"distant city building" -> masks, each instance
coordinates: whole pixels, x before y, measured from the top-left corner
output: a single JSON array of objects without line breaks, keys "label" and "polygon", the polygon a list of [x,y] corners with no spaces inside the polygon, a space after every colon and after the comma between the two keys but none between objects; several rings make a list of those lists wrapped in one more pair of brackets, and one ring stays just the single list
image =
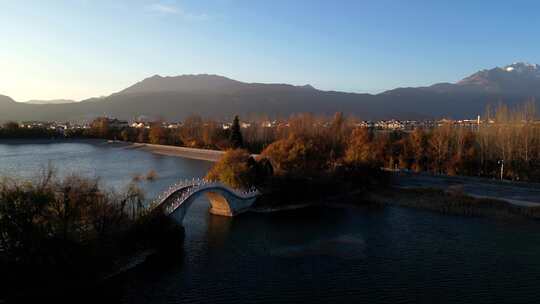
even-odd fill
[{"label": "distant city building", "polygon": [[145,128],[146,126],[147,125],[143,122],[133,122],[131,125],[132,128]]},{"label": "distant city building", "polygon": [[169,129],[177,129],[181,127],[183,125],[180,123],[167,123],[165,127]]},{"label": "distant city building", "polygon": [[129,123],[128,122],[124,120],[120,120],[115,118],[112,119],[108,118],[108,124],[110,128],[117,129],[121,129],[129,127]]},{"label": "distant city building", "polygon": [[403,130],[404,128],[404,124],[397,120],[391,120],[387,121],[385,120],[381,120],[383,121],[379,121],[374,124],[375,128],[379,129],[396,130]]},{"label": "distant city building", "polygon": [[241,128],[245,129],[251,127],[251,124],[246,122],[241,122],[240,124]]}]

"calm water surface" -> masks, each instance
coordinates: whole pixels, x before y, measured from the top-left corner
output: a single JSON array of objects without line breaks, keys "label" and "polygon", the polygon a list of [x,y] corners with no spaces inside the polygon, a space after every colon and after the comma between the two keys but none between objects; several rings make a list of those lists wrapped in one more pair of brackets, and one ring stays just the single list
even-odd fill
[{"label": "calm water surface", "polygon": [[120,191],[132,181],[134,176],[140,175],[145,176],[149,171],[154,170],[158,173],[158,179],[150,182],[144,180],[138,183],[147,193],[148,199],[153,197],[176,181],[186,178],[203,177],[211,166],[210,162],[163,156],[136,149],[120,144],[111,144],[98,140],[92,140],[81,142],[71,142],[51,143],[47,141],[39,141],[33,144],[29,141],[23,144],[2,144],[0,139],[0,176],[12,176],[24,179],[31,179],[39,176],[41,172],[50,165],[55,168],[60,176],[71,174],[79,174],[90,177],[99,177],[103,187],[116,189]]},{"label": "calm water surface", "polygon": [[[446,216],[422,211],[392,207],[380,209],[356,208],[318,208],[269,214],[244,214],[231,219],[207,214],[208,202],[202,198],[198,204],[194,204],[185,219],[186,235],[184,250],[167,262],[166,267],[143,267],[126,273],[114,282],[118,290],[108,301],[133,303],[323,303],[536,303],[540,297],[540,224],[532,221],[504,222],[486,219]],[[130,175],[155,169],[161,177],[157,182],[144,186],[155,191],[178,178],[203,175],[209,167],[208,163],[154,155],[140,151],[102,145],[72,144],[0,146],[0,172],[30,175],[38,165],[47,163],[50,158],[58,162],[61,172],[78,171],[101,176],[106,184],[116,186],[130,181]]]}]

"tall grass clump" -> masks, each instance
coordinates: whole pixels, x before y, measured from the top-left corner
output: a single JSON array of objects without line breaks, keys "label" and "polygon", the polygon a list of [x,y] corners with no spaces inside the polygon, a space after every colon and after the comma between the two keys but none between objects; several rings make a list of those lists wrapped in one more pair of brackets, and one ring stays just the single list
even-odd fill
[{"label": "tall grass clump", "polygon": [[3,287],[23,282],[26,287],[34,283],[41,285],[53,284],[57,282],[77,283],[83,281],[91,281],[109,271],[113,271],[113,267],[118,261],[118,257],[129,255],[144,247],[152,244],[160,234],[158,230],[170,223],[157,212],[151,212],[145,205],[144,193],[134,184],[130,184],[124,191],[103,190],[98,180],[74,175],[58,178],[51,169],[32,181],[24,181],[7,178],[0,179],[0,267],[2,274]]}]

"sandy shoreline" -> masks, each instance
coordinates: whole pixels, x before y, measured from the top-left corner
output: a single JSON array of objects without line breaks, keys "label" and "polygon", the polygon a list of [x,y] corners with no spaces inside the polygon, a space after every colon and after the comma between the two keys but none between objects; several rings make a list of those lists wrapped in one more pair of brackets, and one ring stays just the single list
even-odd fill
[{"label": "sandy shoreline", "polygon": [[125,143],[127,144],[126,148],[131,149],[139,149],[153,153],[162,155],[180,157],[192,159],[202,160],[212,162],[216,162],[224,153],[224,151],[203,149],[191,148],[174,146],[139,143]]},{"label": "sandy shoreline", "polygon": [[[225,152],[221,150],[217,150],[194,148],[183,147],[167,145],[162,145],[143,143],[135,143],[119,142],[127,145],[127,148],[136,149],[140,149],[145,151],[162,155],[178,157],[201,160],[212,162],[217,162]],[[258,154],[252,154],[251,156],[255,158],[259,156]],[[119,143],[117,141],[112,143]]]}]

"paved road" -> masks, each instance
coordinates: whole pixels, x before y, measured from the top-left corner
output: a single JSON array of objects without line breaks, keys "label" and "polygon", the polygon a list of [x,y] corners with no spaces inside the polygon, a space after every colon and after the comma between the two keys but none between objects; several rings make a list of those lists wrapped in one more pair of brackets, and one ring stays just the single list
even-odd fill
[{"label": "paved road", "polygon": [[475,197],[500,199],[519,206],[540,206],[540,184],[504,181],[499,181],[483,178],[465,177],[436,176],[425,174],[418,174],[401,172],[395,173],[396,181],[399,187],[408,188],[424,188],[428,187],[447,190],[450,186],[455,186],[459,185],[465,193]]}]

